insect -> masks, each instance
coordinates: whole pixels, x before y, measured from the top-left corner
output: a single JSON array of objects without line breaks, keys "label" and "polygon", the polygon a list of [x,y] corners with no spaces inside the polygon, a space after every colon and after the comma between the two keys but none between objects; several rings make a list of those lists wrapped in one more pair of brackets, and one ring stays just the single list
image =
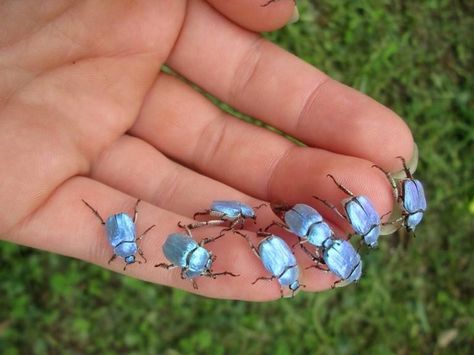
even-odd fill
[{"label": "insect", "polygon": [[396,182],[394,178],[387,172],[377,165],[373,165],[373,167],[377,168],[385,174],[391,185],[395,200],[398,202],[402,211],[402,216],[393,222],[392,223],[402,222],[401,226],[404,226],[408,232],[414,231],[416,227],[421,221],[427,206],[424,190],[421,182],[413,177],[407,166],[404,158],[400,156],[396,157],[401,160],[406,177],[400,180],[398,184]]},{"label": "insect", "polygon": [[254,284],[261,280],[272,280],[277,279],[280,285],[280,293],[283,298],[283,287],[288,287],[293,297],[299,288],[305,286],[300,284],[298,280],[299,276],[299,268],[295,257],[286,243],[279,237],[269,233],[260,232],[258,235],[261,237],[265,237],[258,245],[258,250],[245,234],[236,231],[236,233],[246,239],[252,250],[255,254],[262,261],[264,268],[273,276],[267,277],[259,277],[251,284]]},{"label": "insect", "polygon": [[[277,0],[267,0],[267,2],[261,5],[261,7],[265,7],[269,5],[274,2],[279,1]],[[296,4],[296,0],[294,0],[295,6]]]},{"label": "insect", "polygon": [[349,190],[341,184],[337,182],[331,174],[326,175],[331,178],[338,187],[350,197],[342,201],[342,204],[345,212],[345,216],[333,205],[327,201],[315,196],[312,197],[320,201],[330,208],[343,219],[347,220],[356,234],[361,236],[364,243],[372,248],[376,246],[380,234],[381,218],[368,198],[360,195],[356,196]]},{"label": "insect", "polygon": [[233,277],[240,276],[227,271],[216,273],[212,272],[212,265],[216,258],[213,254],[204,247],[205,244],[212,242],[224,236],[224,232],[214,238],[205,238],[198,244],[192,237],[188,230],[188,234],[178,233],[173,233],[169,235],[162,248],[164,255],[172,264],[161,263],[154,266],[169,269],[178,267],[181,268],[181,278],[191,280],[194,289],[199,289],[195,280],[196,277],[202,276],[215,278],[221,275],[229,275]]},{"label": "insect", "polygon": [[[360,256],[351,244],[347,240],[331,239],[327,239],[322,247],[323,249],[323,260],[329,270],[340,278],[340,279],[333,284],[333,288],[337,286],[340,287],[345,286],[360,279],[362,272],[362,261]],[[318,264],[307,267],[309,268],[314,267],[322,269]]]},{"label": "insect", "polygon": [[133,219],[127,213],[120,213],[112,215],[105,220],[101,217],[97,210],[84,200],[81,201],[89,208],[100,221],[101,224],[105,226],[108,240],[113,249],[114,253],[108,262],[109,264],[118,256],[124,259],[125,263],[123,270],[125,270],[127,266],[136,262],[140,263],[142,262],[136,260],[135,254],[138,253],[143,259],[146,262],[143,252],[137,245],[137,241],[141,240],[155,225],[151,226],[143,232],[140,236],[136,237],[136,223],[138,215],[137,209],[140,202],[138,199],[135,205]]},{"label": "insect", "polygon": [[317,247],[321,247],[327,238],[333,238],[334,234],[332,230],[329,226],[323,219],[319,212],[310,206],[305,204],[296,204],[292,206],[282,203],[272,203],[271,207],[273,211],[284,223],[274,222],[265,228],[267,232],[272,226],[276,225],[296,235],[300,240],[298,243],[305,252],[312,257],[314,256],[304,245],[306,242]]},{"label": "insect", "polygon": [[256,220],[255,210],[266,205],[262,204],[256,207],[252,207],[244,203],[237,201],[227,201],[213,201],[211,205],[210,209],[200,212],[195,213],[193,217],[195,219],[199,215],[208,215],[217,219],[192,223],[187,225],[186,228],[193,229],[203,226],[212,225],[220,225],[226,223],[227,220],[231,223],[226,230],[230,230],[236,228],[240,224],[239,228],[242,229],[246,220],[249,219]]}]

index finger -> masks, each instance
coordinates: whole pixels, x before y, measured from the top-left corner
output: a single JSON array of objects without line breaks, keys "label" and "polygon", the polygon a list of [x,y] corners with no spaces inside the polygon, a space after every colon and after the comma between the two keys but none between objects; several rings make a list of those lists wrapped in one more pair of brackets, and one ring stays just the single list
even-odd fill
[{"label": "index finger", "polygon": [[168,60],[170,66],[201,87],[242,112],[257,118],[299,139],[309,146],[322,148],[338,153],[362,158],[376,163],[387,170],[400,170],[394,156],[402,156],[409,160],[413,151],[413,140],[410,131],[404,122],[392,111],[368,97],[330,78],[322,72],[255,34],[241,28],[222,17],[207,4],[201,1],[190,1],[188,9],[188,14],[178,41]]}]

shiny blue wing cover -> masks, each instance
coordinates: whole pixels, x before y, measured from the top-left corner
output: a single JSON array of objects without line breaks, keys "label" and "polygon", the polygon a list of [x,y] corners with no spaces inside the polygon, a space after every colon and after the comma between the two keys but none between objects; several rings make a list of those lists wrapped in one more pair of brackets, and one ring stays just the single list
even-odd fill
[{"label": "shiny blue wing cover", "polygon": [[284,219],[285,222],[288,227],[293,233],[302,238],[307,236],[310,226],[314,224],[322,221],[322,216],[313,208],[305,204],[295,204],[292,208],[285,212]]},{"label": "shiny blue wing cover", "polygon": [[[274,276],[279,277],[280,284],[286,286],[290,285],[299,278],[299,271],[295,257],[286,243],[279,237],[272,235],[260,243],[259,248],[259,253],[264,267]],[[292,265],[294,267],[287,268]],[[281,274],[287,269],[285,273]]]},{"label": "shiny blue wing cover", "polygon": [[211,211],[215,211],[226,215],[229,219],[233,218],[237,218],[241,213],[241,203],[237,201],[223,201],[217,200],[219,201],[214,201],[211,205]]},{"label": "shiny blue wing cover", "polygon": [[187,259],[190,252],[198,248],[199,246],[192,238],[184,234],[178,233],[174,233],[169,235],[166,241],[163,245],[162,249],[165,256],[172,264],[182,267],[186,267],[188,262]]},{"label": "shiny blue wing cover", "polygon": [[334,240],[333,245],[324,252],[323,257],[330,271],[335,274],[343,280],[349,280],[350,276],[352,281],[357,281],[360,277],[362,269],[362,264],[360,256],[350,243],[344,240]]},{"label": "shiny blue wing cover", "polygon": [[364,242],[370,246],[376,246],[380,232],[380,224],[381,222],[380,217],[368,198],[364,196],[356,196],[358,197],[351,198],[344,206],[349,222],[356,233],[364,237]]},{"label": "shiny blue wing cover", "polygon": [[427,209],[426,200],[423,187],[420,181],[413,179],[403,181],[403,207],[406,212],[410,213],[414,213],[418,211],[423,211]]},{"label": "shiny blue wing cover", "polygon": [[124,213],[120,213],[111,216],[107,218],[106,223],[106,228],[108,240],[111,246],[115,248],[119,244],[122,242],[134,242],[136,238],[136,229],[132,219],[128,215]]}]

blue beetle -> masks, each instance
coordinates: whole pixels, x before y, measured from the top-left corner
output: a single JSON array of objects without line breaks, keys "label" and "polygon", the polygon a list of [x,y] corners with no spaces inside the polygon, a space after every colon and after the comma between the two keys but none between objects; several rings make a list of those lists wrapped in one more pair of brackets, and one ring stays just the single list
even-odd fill
[{"label": "blue beetle", "polygon": [[137,262],[135,255],[137,252],[143,259],[146,262],[143,252],[137,245],[137,241],[141,240],[155,225],[151,226],[143,232],[140,236],[136,237],[136,223],[138,215],[137,207],[140,202],[138,199],[135,205],[133,219],[129,217],[126,213],[121,213],[115,214],[107,218],[106,221],[101,217],[97,210],[84,200],[81,201],[89,208],[100,221],[101,224],[105,226],[108,240],[114,251],[114,253],[108,262],[109,264],[118,256],[124,259],[125,262],[124,271],[128,265]]},{"label": "blue beetle", "polygon": [[256,220],[255,210],[266,205],[262,204],[256,207],[252,207],[244,203],[237,201],[218,200],[212,202],[210,209],[200,212],[195,213],[193,217],[195,220],[197,215],[208,215],[217,218],[212,220],[192,223],[186,226],[187,229],[194,229],[202,226],[213,225],[222,225],[227,221],[231,222],[229,227],[225,229],[228,230],[235,229],[240,224],[239,230],[244,227],[245,220],[249,219]]},{"label": "blue beetle", "polygon": [[280,289],[281,297],[283,297],[283,287],[288,287],[292,294],[293,297],[300,287],[306,287],[299,283],[299,268],[295,257],[286,243],[279,237],[269,233],[260,232],[257,234],[261,237],[265,237],[258,245],[258,250],[245,234],[235,231],[239,235],[244,237],[257,257],[260,258],[265,268],[272,276],[270,277],[259,277],[251,284],[254,284],[261,280],[272,280],[277,279],[280,285]]},{"label": "blue beetle", "polygon": [[212,242],[224,236],[223,232],[215,238],[205,238],[198,244],[192,237],[188,229],[188,234],[178,233],[173,233],[169,235],[162,248],[164,255],[172,264],[161,263],[154,266],[169,269],[178,267],[181,268],[181,278],[190,280],[193,284],[193,288],[197,289],[198,287],[194,278],[201,276],[216,278],[221,275],[229,275],[235,277],[240,276],[227,271],[216,273],[212,272],[212,265],[216,258],[211,252],[204,248],[205,244]]},{"label": "blue beetle", "polygon": [[392,223],[402,222],[401,225],[405,227],[408,232],[414,231],[416,227],[421,221],[427,206],[424,190],[421,182],[413,177],[407,166],[404,158],[400,156],[396,157],[401,160],[406,177],[406,178],[400,180],[398,184],[395,181],[391,174],[387,172],[377,165],[372,165],[384,173],[388,179],[391,185],[395,199],[399,204],[402,211],[402,216],[393,222]]},{"label": "blue beetle", "polygon": [[372,248],[377,245],[380,232],[381,218],[368,198],[364,196],[355,196],[352,192],[336,181],[332,175],[328,174],[327,176],[331,178],[338,187],[350,197],[342,201],[342,204],[345,212],[345,216],[333,205],[327,201],[315,196],[312,197],[320,201],[330,208],[343,219],[347,220],[356,234],[361,236],[364,243]]},{"label": "blue beetle", "polygon": [[276,203],[272,203],[271,208],[276,215],[286,223],[282,224],[275,221],[264,230],[268,230],[273,225],[277,225],[296,235],[303,240],[301,243],[307,242],[317,247],[321,247],[326,239],[333,238],[334,234],[332,230],[329,226],[323,219],[319,212],[310,206],[305,204],[297,204],[290,206],[286,204]]},{"label": "blue beetle", "polygon": [[[324,263],[330,271],[340,278],[340,279],[333,284],[333,289],[336,285],[339,287],[347,286],[353,282],[357,282],[360,278],[362,274],[362,261],[359,254],[348,241],[336,239],[326,239],[322,246],[323,254],[322,258]],[[319,268],[319,259],[316,264],[309,267],[308,268],[314,267]]]},{"label": "blue beetle", "polygon": [[272,204],[271,206],[273,211],[284,220],[286,224],[282,225],[275,222],[270,225],[267,229],[274,224],[279,225],[294,234],[316,247],[322,251],[322,257],[313,255],[310,251],[304,248],[304,250],[317,264],[310,266],[320,268],[319,263],[325,264],[329,270],[341,279],[333,285],[344,286],[360,279],[362,270],[362,262],[360,256],[349,242],[335,239],[335,234],[319,213],[313,208],[304,204],[297,204],[291,207],[284,204]]}]

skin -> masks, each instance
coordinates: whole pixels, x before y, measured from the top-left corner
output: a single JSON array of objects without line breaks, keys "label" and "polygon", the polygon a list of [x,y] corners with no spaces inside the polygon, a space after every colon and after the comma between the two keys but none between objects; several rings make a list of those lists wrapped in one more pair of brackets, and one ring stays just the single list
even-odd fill
[{"label": "skin", "polygon": [[[127,275],[152,282],[181,288],[210,297],[260,301],[278,298],[280,294],[277,282],[250,285],[257,277],[268,276],[244,239],[231,234],[205,246],[218,256],[213,268],[215,272],[228,271],[240,274],[239,278],[198,279],[199,290],[193,290],[191,283],[180,279],[179,272],[156,269],[153,264],[166,261],[160,249],[166,236],[177,229],[176,222],[189,223],[194,212],[207,209],[213,199],[235,199],[254,205],[267,201],[307,202],[335,221],[330,211],[323,209],[311,196],[316,195],[337,204],[344,195],[325,174],[331,173],[355,193],[369,196],[381,215],[392,208],[392,195],[385,177],[370,166],[376,164],[389,171],[398,169],[397,155],[411,159],[414,144],[410,131],[397,115],[368,97],[329,78],[325,74],[248,30],[273,30],[282,26],[292,14],[294,1],[278,1],[265,8],[252,1],[233,2],[164,0],[160,1],[84,1],[52,0],[39,6],[35,0],[3,2],[0,6],[3,30],[0,35],[0,192],[0,237],[11,242],[73,257],[121,272],[124,264],[117,260],[107,266],[111,252],[103,227],[80,199],[88,201],[105,218],[114,213],[125,211],[131,214],[137,198],[141,199],[137,228],[139,234],[152,224],[158,225],[140,243],[149,263],[127,267]],[[283,137],[225,114],[185,82],[159,71],[164,63],[187,79],[239,110],[279,128],[306,143],[307,147],[297,147]],[[305,292],[328,289],[335,280],[330,274],[312,268],[302,272],[301,283],[306,285]],[[267,225],[275,218],[268,207],[258,212],[258,227]],[[194,232],[197,239],[219,235],[220,227],[211,227]],[[310,262],[297,249],[296,254],[303,268]],[[248,231],[248,235],[257,244],[255,233]]]}]

